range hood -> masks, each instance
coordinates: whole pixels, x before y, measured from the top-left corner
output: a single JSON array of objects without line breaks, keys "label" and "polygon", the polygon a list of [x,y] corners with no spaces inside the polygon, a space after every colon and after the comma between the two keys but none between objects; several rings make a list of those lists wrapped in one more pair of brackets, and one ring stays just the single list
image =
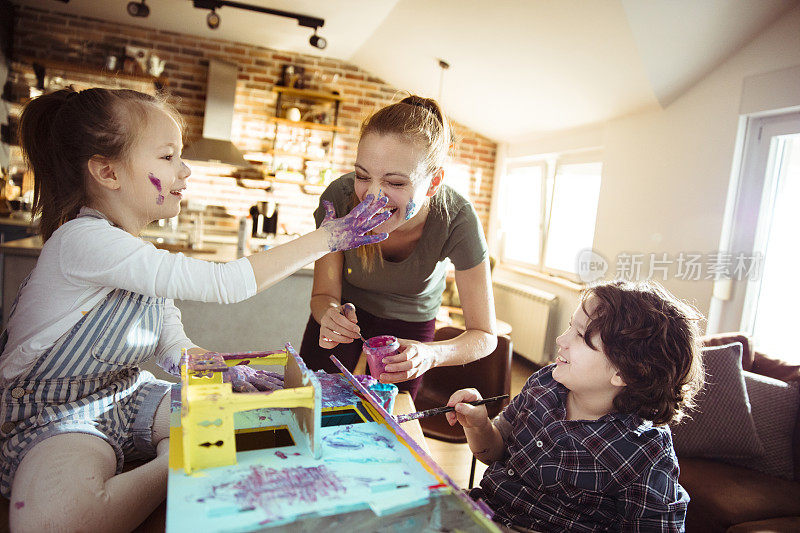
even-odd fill
[{"label": "range hood", "polygon": [[223,164],[238,167],[245,167],[250,166],[245,160],[241,152],[231,141],[235,97],[238,69],[237,65],[216,60],[209,60],[208,75],[203,130],[203,137],[187,145],[184,150],[182,158],[185,160],[216,165]]}]

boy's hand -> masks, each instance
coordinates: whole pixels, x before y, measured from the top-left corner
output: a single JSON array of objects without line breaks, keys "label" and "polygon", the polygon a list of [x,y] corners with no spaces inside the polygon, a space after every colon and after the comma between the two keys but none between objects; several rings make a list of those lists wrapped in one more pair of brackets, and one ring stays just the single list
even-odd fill
[{"label": "boy's hand", "polygon": [[452,426],[458,421],[465,428],[479,428],[491,423],[485,405],[474,406],[464,402],[476,401],[482,399],[481,394],[474,388],[457,390],[449,399],[447,405],[450,406],[455,406],[455,411],[446,413],[448,423]]},{"label": "boy's hand", "polygon": [[381,224],[392,215],[389,211],[380,212],[388,202],[388,197],[382,196],[377,199],[372,195],[367,195],[364,200],[360,203],[346,216],[337,219],[333,205],[328,201],[322,201],[326,214],[320,227],[328,232],[328,246],[331,252],[344,251],[367,244],[372,244],[382,241],[388,237],[388,233],[367,234],[373,229]]},{"label": "boy's hand", "polygon": [[320,328],[319,345],[323,348],[330,349],[335,347],[341,343],[350,343],[354,340],[359,338],[360,328],[357,324],[357,320],[355,308],[352,304],[345,304],[344,306],[332,307],[327,310],[320,321]]}]

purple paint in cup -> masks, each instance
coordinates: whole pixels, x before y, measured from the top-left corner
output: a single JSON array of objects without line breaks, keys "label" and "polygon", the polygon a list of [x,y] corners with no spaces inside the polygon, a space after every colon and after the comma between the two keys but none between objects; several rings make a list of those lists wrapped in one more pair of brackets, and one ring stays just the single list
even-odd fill
[{"label": "purple paint in cup", "polygon": [[363,347],[364,351],[367,355],[367,360],[369,365],[370,373],[375,379],[380,379],[380,374],[386,372],[385,367],[386,365],[382,362],[383,358],[399,352],[400,346],[397,338],[389,335],[382,335],[368,339]]}]

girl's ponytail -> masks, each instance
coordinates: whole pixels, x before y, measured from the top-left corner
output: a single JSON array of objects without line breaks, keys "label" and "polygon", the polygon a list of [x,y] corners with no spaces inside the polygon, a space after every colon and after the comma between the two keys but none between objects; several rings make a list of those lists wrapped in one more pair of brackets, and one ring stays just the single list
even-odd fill
[{"label": "girl's ponytail", "polygon": [[40,231],[44,241],[63,223],[75,217],[80,207],[86,203],[85,177],[82,171],[70,164],[68,155],[64,153],[66,146],[54,136],[57,118],[69,99],[75,98],[78,93],[70,89],[64,89],[36,98],[26,105],[22,114],[20,124],[20,140],[24,156],[35,177],[33,215],[41,214]]}]

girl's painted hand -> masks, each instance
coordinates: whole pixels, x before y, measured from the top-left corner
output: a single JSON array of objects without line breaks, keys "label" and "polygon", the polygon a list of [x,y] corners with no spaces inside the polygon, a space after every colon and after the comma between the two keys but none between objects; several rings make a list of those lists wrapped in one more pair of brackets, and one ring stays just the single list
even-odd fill
[{"label": "girl's painted hand", "polygon": [[332,307],[327,310],[320,321],[320,329],[319,344],[321,348],[331,349],[341,343],[349,343],[359,338],[360,328],[357,324],[357,318],[354,306],[345,304],[344,306]]},{"label": "girl's painted hand", "polygon": [[382,196],[376,199],[370,194],[348,214],[338,220],[333,206],[329,201],[323,200],[326,215],[320,227],[329,232],[328,245],[331,252],[348,250],[367,244],[372,244],[382,241],[388,237],[388,233],[379,233],[367,236],[367,233],[387,220],[392,214],[388,211],[378,213],[388,203],[388,197]]},{"label": "girl's painted hand", "polygon": [[435,351],[429,346],[418,341],[402,339],[398,339],[400,346],[399,353],[390,356],[384,357],[383,362],[387,365],[385,368],[386,372],[381,374],[380,381],[384,383],[397,383],[409,380],[421,376],[430,369],[434,367],[436,362]]},{"label": "girl's painted hand", "polygon": [[249,392],[270,391],[284,388],[284,383],[283,376],[277,373],[261,370],[257,370],[241,363],[232,367],[227,371],[223,373],[223,382],[232,384],[232,390],[235,392]]},{"label": "girl's painted hand", "polygon": [[453,393],[447,403],[448,406],[455,406],[455,411],[446,413],[448,423],[452,426],[458,421],[464,428],[474,428],[481,427],[490,422],[485,405],[474,406],[463,402],[469,402],[483,399],[481,395],[475,388],[469,388],[467,389],[461,389]]}]

